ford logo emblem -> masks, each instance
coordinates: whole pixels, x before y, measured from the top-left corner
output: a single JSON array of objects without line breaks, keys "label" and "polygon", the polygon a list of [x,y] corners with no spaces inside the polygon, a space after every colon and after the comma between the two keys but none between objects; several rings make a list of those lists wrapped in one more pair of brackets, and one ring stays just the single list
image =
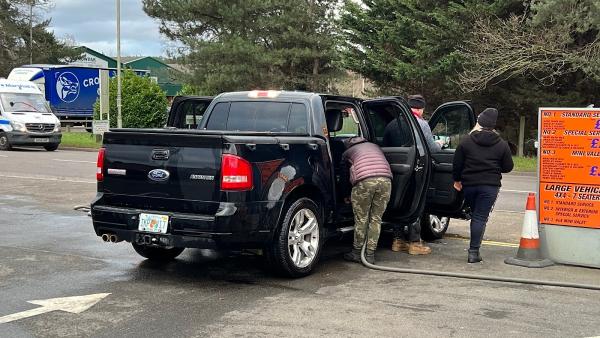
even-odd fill
[{"label": "ford logo emblem", "polygon": [[148,174],[148,178],[154,181],[161,182],[165,181],[169,179],[170,174],[168,171],[161,169],[153,169],[155,170],[151,170]]}]

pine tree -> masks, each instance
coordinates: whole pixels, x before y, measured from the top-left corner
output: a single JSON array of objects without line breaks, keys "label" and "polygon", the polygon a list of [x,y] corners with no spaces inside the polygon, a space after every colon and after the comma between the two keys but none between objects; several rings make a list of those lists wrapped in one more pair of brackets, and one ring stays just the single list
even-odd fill
[{"label": "pine tree", "polygon": [[[0,0],[0,77],[5,77],[15,67],[30,63],[30,51],[29,10],[18,1]],[[80,55],[80,51],[64,42],[58,40],[51,31],[47,31],[51,20],[44,20],[33,24],[33,63],[62,63],[65,61],[77,59]]]},{"label": "pine tree", "polygon": [[144,0],[144,9],[150,16],[160,20],[162,33],[182,46],[178,52],[193,73],[189,82],[208,95],[225,91],[263,88],[322,91],[330,89],[332,81],[339,73],[337,46],[339,36],[335,23],[334,16],[339,0],[238,0],[225,2],[214,0],[196,0],[184,2],[169,0]]}]

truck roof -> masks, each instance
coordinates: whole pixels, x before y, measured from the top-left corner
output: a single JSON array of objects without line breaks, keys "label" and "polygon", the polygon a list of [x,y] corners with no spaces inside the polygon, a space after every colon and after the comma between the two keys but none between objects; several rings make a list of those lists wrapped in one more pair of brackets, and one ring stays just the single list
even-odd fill
[{"label": "truck roof", "polygon": [[[241,100],[250,98],[279,99],[308,99],[314,96],[319,94],[309,92],[293,91],[284,91],[267,90],[263,91],[250,91],[228,92],[220,94],[215,98],[222,99],[226,99]],[[257,93],[268,93],[272,94],[268,96],[251,96]]]},{"label": "truck roof", "polygon": [[215,99],[247,100],[248,98],[261,99],[310,99],[315,97],[337,99],[352,100],[357,100],[356,98],[339,96],[322,93],[298,91],[288,91],[266,90],[256,90],[250,91],[229,92],[223,93],[215,97]]},{"label": "truck roof", "polygon": [[39,88],[33,83],[29,81],[18,81],[14,80],[0,79],[0,93],[15,93],[38,94],[42,94]]}]

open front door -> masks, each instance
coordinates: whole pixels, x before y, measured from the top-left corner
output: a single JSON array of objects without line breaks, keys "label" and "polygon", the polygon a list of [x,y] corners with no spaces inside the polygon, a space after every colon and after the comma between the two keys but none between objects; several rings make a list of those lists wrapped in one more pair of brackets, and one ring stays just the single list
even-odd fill
[{"label": "open front door", "polygon": [[417,176],[421,177],[429,167],[424,166],[424,154],[420,153],[417,145],[423,145],[415,139],[416,122],[410,114],[408,106],[395,98],[380,99],[365,101],[362,106],[369,126],[369,133],[368,137],[370,141],[380,146],[390,165],[393,173],[392,193],[385,216],[387,218],[400,219],[413,216],[419,206],[419,198],[424,192],[421,185],[417,183]]},{"label": "open front door", "polygon": [[446,103],[437,108],[429,122],[434,138],[434,139],[443,140],[445,144],[442,150],[431,154],[433,165],[433,169],[431,179],[427,193],[426,211],[431,214],[459,218],[464,218],[467,216],[463,210],[464,199],[463,194],[456,191],[453,187],[452,169],[455,150],[463,137],[467,136],[474,126],[476,121],[472,107],[467,103],[463,101],[452,102]]}]

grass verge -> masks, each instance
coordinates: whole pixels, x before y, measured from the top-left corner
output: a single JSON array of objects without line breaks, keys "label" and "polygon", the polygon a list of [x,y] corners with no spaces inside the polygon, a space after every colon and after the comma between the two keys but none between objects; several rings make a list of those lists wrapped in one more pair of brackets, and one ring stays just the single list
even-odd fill
[{"label": "grass verge", "polygon": [[535,172],[537,169],[537,158],[535,157],[515,157],[517,156],[513,157],[514,167],[514,171],[523,172]]},{"label": "grass verge", "polygon": [[99,148],[102,142],[96,142],[96,136],[90,133],[86,132],[63,132],[62,136],[61,147],[87,148]]}]

